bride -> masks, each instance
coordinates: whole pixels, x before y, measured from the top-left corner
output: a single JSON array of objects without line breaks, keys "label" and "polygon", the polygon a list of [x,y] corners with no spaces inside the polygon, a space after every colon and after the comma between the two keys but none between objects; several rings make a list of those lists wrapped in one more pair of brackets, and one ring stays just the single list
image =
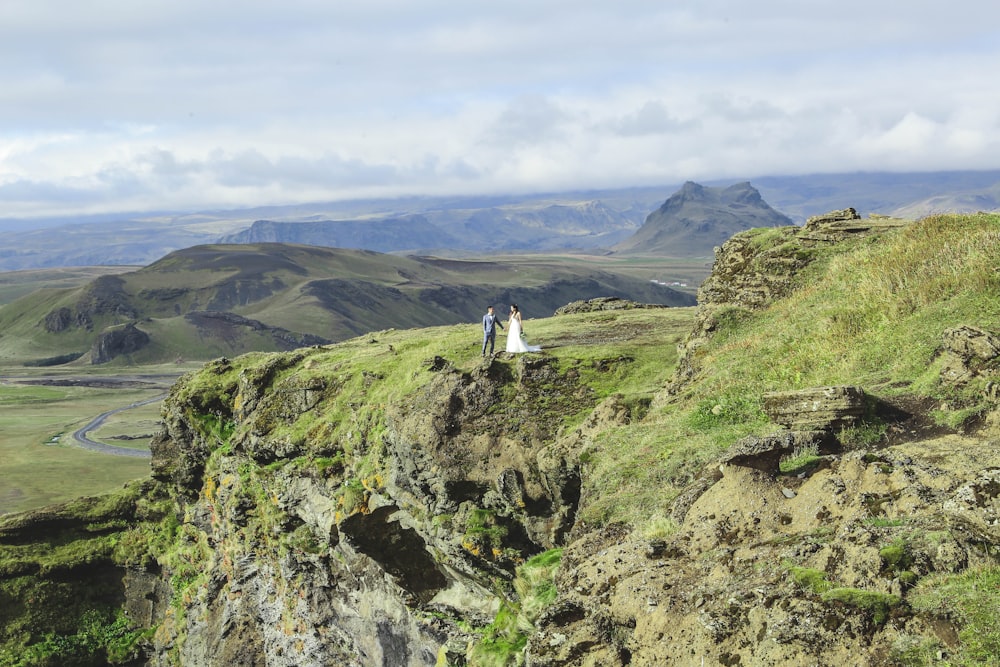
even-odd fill
[{"label": "bride", "polygon": [[512,353],[535,352],[541,351],[541,346],[528,346],[522,338],[522,319],[521,314],[516,304],[511,304],[507,338],[506,351]]}]

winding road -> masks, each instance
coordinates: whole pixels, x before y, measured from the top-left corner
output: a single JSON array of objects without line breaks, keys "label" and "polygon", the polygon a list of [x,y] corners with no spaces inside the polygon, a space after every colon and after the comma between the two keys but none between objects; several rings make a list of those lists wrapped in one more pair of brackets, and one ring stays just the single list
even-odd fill
[{"label": "winding road", "polygon": [[111,455],[141,458],[150,458],[152,453],[148,450],[114,446],[92,440],[88,436],[89,432],[101,426],[109,416],[127,410],[163,400],[168,395],[164,393],[149,399],[132,403],[126,406],[105,412],[97,416],[90,422],[74,432],[72,436],[78,446],[89,450]]}]

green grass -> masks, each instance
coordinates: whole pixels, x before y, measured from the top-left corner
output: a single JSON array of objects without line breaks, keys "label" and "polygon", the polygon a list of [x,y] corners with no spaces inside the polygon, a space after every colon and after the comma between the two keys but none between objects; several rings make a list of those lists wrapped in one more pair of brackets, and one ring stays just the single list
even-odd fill
[{"label": "green grass", "polygon": [[920,613],[949,620],[957,623],[961,645],[959,655],[954,658],[952,665],[994,665],[1000,653],[1000,625],[996,622],[1000,614],[1000,567],[993,566],[957,574],[939,574],[926,577],[916,584],[909,599],[911,606]]},{"label": "green grass", "polygon": [[0,599],[12,601],[0,606],[0,665],[122,664],[134,659],[138,642],[144,633],[125,617],[120,606],[124,598],[121,569],[124,537],[163,520],[169,514],[167,505],[157,499],[157,487],[148,483],[133,483],[112,494],[79,499],[45,508],[32,515],[15,515],[0,519]]},{"label": "green grass", "polygon": [[[0,488],[0,513],[20,511],[74,498],[114,490],[127,481],[149,475],[149,461],[145,459],[111,456],[87,451],[71,445],[71,434],[98,414],[161,393],[162,389],[99,389],[83,387],[51,387],[20,385],[0,385]],[[131,415],[126,411],[116,423],[119,429]],[[149,421],[149,413],[143,413],[140,418]],[[109,444],[123,445],[123,442],[109,441]]]},{"label": "green grass", "polygon": [[995,328],[1000,319],[1000,284],[993,268],[999,248],[1000,215],[938,216],[882,237],[856,244],[855,250],[822,256],[808,269],[801,289],[766,310],[746,316],[737,329],[725,330],[706,353],[705,362],[714,368],[712,384],[743,392],[756,384],[761,390],[790,389],[846,382],[870,385],[885,382],[927,383],[928,365],[940,343],[943,330],[959,323]]},{"label": "green grass", "polygon": [[562,548],[545,551],[529,559],[517,569],[514,581],[514,588],[517,594],[516,598],[502,601],[500,609],[494,619],[482,632],[482,637],[472,649],[469,663],[471,667],[504,667],[523,663],[522,654],[535,622],[543,611],[555,601],[558,592],[553,581],[554,576],[562,558]]}]

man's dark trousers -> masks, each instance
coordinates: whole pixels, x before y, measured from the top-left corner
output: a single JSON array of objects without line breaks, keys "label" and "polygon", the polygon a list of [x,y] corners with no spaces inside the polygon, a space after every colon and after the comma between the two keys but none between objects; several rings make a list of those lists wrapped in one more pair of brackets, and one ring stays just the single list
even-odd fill
[{"label": "man's dark trousers", "polygon": [[489,345],[489,350],[490,354],[493,354],[495,345],[496,333],[496,328],[491,328],[488,330],[484,330],[484,338],[483,342],[482,355],[485,356],[486,354],[487,345]]}]

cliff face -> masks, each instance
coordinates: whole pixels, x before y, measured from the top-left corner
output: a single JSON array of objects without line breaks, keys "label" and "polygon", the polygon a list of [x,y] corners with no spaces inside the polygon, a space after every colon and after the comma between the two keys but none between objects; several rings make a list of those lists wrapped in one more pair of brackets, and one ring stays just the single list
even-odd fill
[{"label": "cliff face", "polygon": [[[699,309],[582,307],[549,320],[526,322],[527,335],[546,350],[540,355],[479,357],[478,331],[465,327],[379,332],[336,345],[217,360],[176,383],[162,409],[164,427],[153,443],[152,479],[96,509],[23,516],[0,523],[0,569],[6,628],[22,628],[24,645],[43,646],[34,623],[67,635],[75,626],[36,613],[89,590],[86,573],[124,582],[87,604],[127,610],[132,623],[150,631],[131,638],[117,661],[151,665],[857,665],[990,664],[1000,648],[991,620],[1000,609],[996,588],[1000,517],[1000,341],[988,315],[963,326],[922,325],[936,336],[917,360],[925,375],[908,377],[883,355],[853,382],[801,387],[785,364],[805,378],[843,378],[792,356],[815,344],[804,328],[793,336],[766,317],[793,319],[802,311],[851,333],[839,363],[870,336],[856,302],[826,302],[825,309],[786,305],[793,296],[840,289],[830,266],[856,252],[889,245],[896,223],[867,224],[844,212],[808,225],[738,234],[718,250],[713,275],[701,288]],[[766,382],[723,367],[733,349],[762,355],[745,363],[778,367]],[[56,541],[87,543],[91,549],[55,567],[38,555]],[[38,592],[58,580],[63,598],[23,594],[30,579]],[[775,357],[761,344],[792,337]]]},{"label": "cliff face", "polygon": [[[392,382],[369,364],[367,370],[331,362],[327,350],[316,348],[254,362],[221,360],[175,386],[164,413],[165,429],[154,443],[153,475],[173,487],[182,503],[185,523],[197,544],[198,573],[185,589],[183,614],[168,616],[156,635],[152,664],[195,664],[380,665],[435,664],[443,646],[456,645],[461,655],[474,636],[462,627],[489,624],[497,610],[499,597],[510,588],[516,564],[561,542],[572,522],[579,496],[578,465],[560,452],[560,416],[592,409],[594,393],[545,357],[492,360],[463,373],[439,356],[407,371],[427,378],[411,393],[383,403]],[[366,345],[391,358],[394,348],[375,336]],[[340,373],[309,374],[309,368],[340,368]]]}]

